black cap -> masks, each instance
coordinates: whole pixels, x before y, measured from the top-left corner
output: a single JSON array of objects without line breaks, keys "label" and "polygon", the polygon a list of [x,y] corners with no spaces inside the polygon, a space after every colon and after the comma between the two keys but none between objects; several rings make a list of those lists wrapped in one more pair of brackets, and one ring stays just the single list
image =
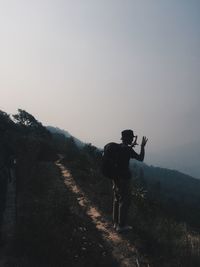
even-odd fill
[{"label": "black cap", "polygon": [[134,132],[133,131],[128,129],[129,130],[123,130],[121,133],[122,136],[121,139],[131,138],[135,137],[134,134]]}]

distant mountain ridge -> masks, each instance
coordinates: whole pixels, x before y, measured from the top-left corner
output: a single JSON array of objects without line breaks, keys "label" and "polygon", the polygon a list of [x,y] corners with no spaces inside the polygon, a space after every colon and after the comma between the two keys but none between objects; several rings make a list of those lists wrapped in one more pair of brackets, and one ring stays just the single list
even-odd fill
[{"label": "distant mountain ridge", "polygon": [[177,146],[163,150],[155,154],[151,155],[148,162],[150,162],[157,166],[164,167],[172,169],[175,169],[192,176],[196,178],[200,179],[200,140],[194,142],[194,141],[187,144],[181,146]]},{"label": "distant mountain ridge", "polygon": [[55,133],[62,134],[66,137],[68,138],[72,137],[74,140],[76,144],[79,148],[81,148],[87,144],[83,142],[77,138],[71,135],[68,131],[61,129],[57,127],[49,126],[45,127],[52,133]]},{"label": "distant mountain ridge", "polygon": [[163,207],[168,210],[169,214],[179,218],[180,221],[184,221],[188,222],[191,226],[199,228],[200,214],[200,210],[196,207],[199,207],[200,201],[200,179],[195,178],[175,170],[170,170],[170,169],[151,166],[133,160],[130,165],[133,175],[135,182],[140,184],[142,188],[148,191],[154,198],[158,197],[157,198]]},{"label": "distant mountain ridge", "polygon": [[132,160],[130,165],[133,172],[135,171],[135,166],[138,170],[142,169],[143,171],[143,177],[147,182],[151,183],[155,183],[159,182],[162,188],[170,192],[172,189],[178,192],[189,196],[194,195],[200,198],[200,180],[191,176],[175,170],[153,166],[152,165],[150,166],[144,163],[139,162],[135,160]]}]

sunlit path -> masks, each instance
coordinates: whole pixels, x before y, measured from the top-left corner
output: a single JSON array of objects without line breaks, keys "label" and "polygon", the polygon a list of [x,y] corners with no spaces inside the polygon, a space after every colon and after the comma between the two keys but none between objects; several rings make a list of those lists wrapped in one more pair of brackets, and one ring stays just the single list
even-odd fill
[{"label": "sunlit path", "polygon": [[109,222],[103,217],[101,213],[90,201],[85,194],[81,189],[76,183],[69,171],[65,167],[62,163],[57,162],[56,164],[61,171],[64,179],[64,183],[69,190],[75,195],[79,204],[86,212],[86,213],[91,219],[102,236],[105,242],[112,248],[112,252],[113,256],[122,267],[141,267],[146,266],[144,267],[150,266],[142,262],[139,258],[137,251],[132,244],[121,235],[114,231],[110,222]]}]

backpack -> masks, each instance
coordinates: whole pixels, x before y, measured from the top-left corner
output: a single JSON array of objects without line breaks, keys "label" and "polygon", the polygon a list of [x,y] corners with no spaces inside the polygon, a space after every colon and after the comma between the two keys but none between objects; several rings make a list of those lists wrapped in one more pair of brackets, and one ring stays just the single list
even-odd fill
[{"label": "backpack", "polygon": [[102,172],[104,176],[110,179],[114,179],[116,176],[118,172],[118,158],[120,146],[119,144],[112,142],[104,146],[104,148],[102,160]]}]

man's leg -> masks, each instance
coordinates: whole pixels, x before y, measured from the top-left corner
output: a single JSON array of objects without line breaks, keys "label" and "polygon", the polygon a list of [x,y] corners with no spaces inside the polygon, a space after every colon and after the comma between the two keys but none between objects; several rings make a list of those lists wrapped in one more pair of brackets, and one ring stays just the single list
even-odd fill
[{"label": "man's leg", "polygon": [[115,228],[119,223],[119,198],[118,189],[116,184],[113,180],[113,223]]},{"label": "man's leg", "polygon": [[122,227],[126,226],[127,224],[128,213],[131,201],[131,195],[130,180],[121,180],[119,186],[119,215],[118,213],[119,219],[119,226]]}]

